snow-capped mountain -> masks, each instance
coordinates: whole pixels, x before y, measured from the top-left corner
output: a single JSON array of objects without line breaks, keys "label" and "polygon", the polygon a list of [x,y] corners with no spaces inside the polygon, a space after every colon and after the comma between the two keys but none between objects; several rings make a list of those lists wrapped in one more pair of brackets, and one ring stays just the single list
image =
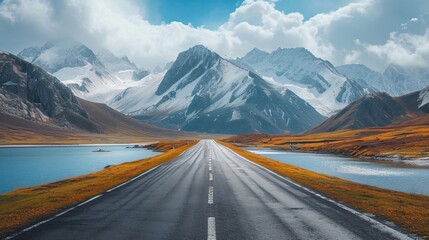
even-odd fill
[{"label": "snow-capped mountain", "polygon": [[307,133],[313,133],[328,132],[349,129],[357,129],[375,127],[381,127],[393,124],[403,124],[407,125],[410,123],[414,124],[419,123],[427,124],[429,116],[429,87],[422,90],[395,97],[390,96],[388,93],[382,92],[373,93],[366,95],[350,104],[336,114],[332,116],[316,127],[306,132]]},{"label": "snow-capped mountain", "polygon": [[108,70],[115,75],[121,79],[126,80],[131,80],[136,81],[140,80],[149,74],[150,72],[140,69],[132,62],[125,56],[120,58],[115,55],[107,49],[103,49],[95,53],[97,57],[104,66]]},{"label": "snow-capped mountain", "polygon": [[304,48],[300,48],[282,49],[280,48],[270,53],[255,48],[243,57],[235,60],[240,66],[255,72],[266,79],[276,82],[281,85],[286,87],[308,102],[320,113],[326,116],[331,115],[341,109],[354,100],[366,94],[376,90],[371,87],[348,78],[338,72],[336,68],[329,62],[316,57],[310,52]]},{"label": "snow-capped mountain", "polygon": [[383,73],[385,78],[389,79],[391,85],[394,85],[398,90],[400,94],[404,94],[412,92],[417,91],[426,87],[429,85],[429,68],[406,68],[396,65],[390,64]]},{"label": "snow-capped mountain", "polygon": [[429,85],[429,71],[425,68],[404,68],[397,65],[390,64],[383,73],[375,71],[361,64],[350,64],[336,67],[339,72],[351,79],[355,80],[360,83],[364,82],[380,91],[388,93],[393,96],[398,96],[417,91]]},{"label": "snow-capped mountain", "polygon": [[120,134],[131,136],[147,137],[151,139],[157,139],[172,136],[180,137],[185,135],[175,131],[167,130],[152,126],[118,112],[103,104],[88,101],[75,97],[70,89],[63,84],[56,78],[41,68],[22,59],[12,54],[0,51],[0,127],[3,132],[8,132],[13,135],[16,131],[34,136],[41,137],[49,136],[61,138],[71,133],[86,132],[113,134]]},{"label": "snow-capped mountain", "polygon": [[89,115],[72,93],[70,89],[60,83],[60,81],[40,68],[9,53],[0,52],[0,114],[4,114],[14,118],[28,120],[32,122],[42,123],[45,125],[54,126],[62,128],[79,128],[95,132],[102,132],[101,127],[90,120]]},{"label": "snow-capped mountain", "polygon": [[398,93],[395,94],[396,90],[394,88],[384,76],[380,73],[374,70],[373,70],[362,64],[348,64],[344,65],[335,67],[340,73],[346,76],[350,79],[354,79],[358,82],[363,82],[368,85],[373,87],[379,91],[388,93],[392,95],[401,95]]},{"label": "snow-capped mountain", "polygon": [[[62,41],[49,42],[41,47],[34,47],[26,48],[18,54],[19,57],[36,65],[47,71],[56,77],[71,89],[76,96],[89,100],[100,102],[106,102],[110,97],[115,95],[122,90],[128,87],[138,85],[135,80],[142,72],[133,64],[125,59],[118,58],[108,51],[103,51],[99,58],[91,49],[81,43],[71,40],[60,40]],[[148,74],[144,72],[142,77]]]},{"label": "snow-capped mountain", "polygon": [[110,105],[119,110],[134,115],[139,115],[148,121],[162,126],[190,131],[218,133],[240,133],[263,132],[269,133],[298,132],[305,130],[323,120],[322,116],[309,104],[287,89],[283,88],[281,92],[275,87],[251,71],[239,67],[201,45],[197,45],[184,52],[180,53],[174,63],[168,71],[154,75],[150,75],[142,80],[142,87],[130,88],[117,95]]}]

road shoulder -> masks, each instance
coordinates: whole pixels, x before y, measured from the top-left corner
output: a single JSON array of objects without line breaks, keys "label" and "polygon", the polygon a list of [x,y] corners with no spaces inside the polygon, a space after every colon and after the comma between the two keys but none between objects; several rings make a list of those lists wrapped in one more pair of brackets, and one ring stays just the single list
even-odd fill
[{"label": "road shoulder", "polygon": [[0,195],[0,237],[4,237],[9,235],[16,231],[53,217],[72,208],[82,205],[91,200],[97,197],[104,192],[112,190],[142,175],[149,170],[154,168],[175,158],[194,145],[197,142],[193,141],[187,144],[173,145],[179,147],[173,147],[169,148],[164,144],[165,149],[171,149],[162,154],[151,158],[124,163],[109,167],[94,173],[66,179],[56,182],[28,188],[24,188]]},{"label": "road shoulder", "polygon": [[330,176],[313,172],[297,167],[276,161],[247,151],[227,143],[219,141],[217,142],[229,148],[238,154],[253,162],[283,176],[323,194],[339,202],[347,205],[359,210],[359,211],[375,215],[377,218],[385,220],[384,222],[392,222],[411,233],[421,236],[429,236],[429,208],[426,207],[429,205],[429,196],[404,193],[370,186],[353,182]]}]

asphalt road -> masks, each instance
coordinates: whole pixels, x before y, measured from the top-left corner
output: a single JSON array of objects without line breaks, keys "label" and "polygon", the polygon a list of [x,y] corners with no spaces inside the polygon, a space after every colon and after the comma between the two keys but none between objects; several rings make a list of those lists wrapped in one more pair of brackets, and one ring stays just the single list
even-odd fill
[{"label": "asphalt road", "polygon": [[91,239],[109,240],[130,239],[286,239],[407,239],[407,236],[368,217],[298,185],[246,160],[229,149],[210,140],[200,142],[169,163],[162,165],[130,182],[103,194],[84,204],[29,228],[15,236],[13,239],[26,239],[61,240],[74,239],[78,240]]}]

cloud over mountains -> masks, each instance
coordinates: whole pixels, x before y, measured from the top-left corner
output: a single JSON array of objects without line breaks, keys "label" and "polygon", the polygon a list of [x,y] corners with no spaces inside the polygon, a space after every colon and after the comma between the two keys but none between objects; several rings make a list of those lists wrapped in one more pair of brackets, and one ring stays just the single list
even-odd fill
[{"label": "cloud over mountains", "polygon": [[246,0],[233,11],[227,20],[216,29],[210,29],[203,26],[194,26],[177,22],[153,24],[147,20],[146,13],[151,10],[134,0],[68,0],[64,1],[44,0],[5,0],[0,5],[0,35],[5,36],[0,39],[0,49],[16,52],[27,46],[40,44],[50,39],[71,37],[94,48],[104,47],[119,55],[126,55],[143,67],[150,68],[172,61],[178,53],[196,44],[203,44],[225,56],[233,58],[242,56],[254,47],[269,51],[282,47],[305,47],[319,57],[330,60],[335,64],[352,63],[362,63],[381,71],[389,62],[406,66],[429,66],[429,2],[424,0],[407,1],[393,0],[361,0],[352,2],[332,12],[318,14],[308,19],[298,12],[287,13],[277,9],[275,1]]}]

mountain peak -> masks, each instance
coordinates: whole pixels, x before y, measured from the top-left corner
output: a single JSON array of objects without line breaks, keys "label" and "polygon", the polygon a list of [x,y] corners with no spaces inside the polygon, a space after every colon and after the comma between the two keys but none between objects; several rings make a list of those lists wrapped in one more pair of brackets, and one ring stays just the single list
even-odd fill
[{"label": "mountain peak", "polygon": [[178,59],[181,55],[184,56],[192,56],[200,58],[203,58],[209,56],[214,55],[218,56],[218,54],[210,50],[210,49],[203,45],[199,44],[200,45],[196,45],[183,52],[179,54]]},{"label": "mountain peak", "polygon": [[246,54],[243,58],[250,60],[248,61],[252,61],[256,62],[259,61],[269,55],[269,53],[259,49],[255,47],[256,48],[254,48]]},{"label": "mountain peak", "polygon": [[72,48],[85,47],[86,47],[85,45],[80,42],[76,41],[77,40],[66,38],[68,39],[60,39],[48,41],[48,42],[44,44],[41,48],[44,49],[49,49],[54,47],[70,49]]},{"label": "mountain peak", "polygon": [[305,48],[301,47],[296,47],[298,48],[279,48],[271,53],[274,55],[285,55],[290,56],[296,58],[304,58],[302,57],[316,59],[316,57],[310,51]]},{"label": "mountain peak", "polygon": [[70,39],[62,39],[60,40],[50,41],[45,44],[41,47],[34,47],[26,48],[17,55],[21,58],[39,66],[51,73],[54,73],[61,69],[65,67],[80,67],[84,66],[89,63],[95,65],[102,66],[101,62],[97,58],[93,51],[83,44],[74,40]]},{"label": "mountain peak", "polygon": [[197,45],[179,54],[175,62],[167,72],[163,80],[160,84],[156,92],[156,95],[160,95],[164,93],[177,82],[182,80],[182,78],[186,78],[183,82],[184,86],[195,77],[194,75],[190,76],[188,74],[189,72],[193,72],[193,74],[198,75],[205,73],[205,71],[213,66],[217,62],[222,58],[216,53],[210,50],[202,45]]},{"label": "mountain peak", "polygon": [[104,48],[97,51],[96,54],[97,57],[104,66],[108,69],[113,72],[117,72],[125,70],[134,70],[134,71],[138,70],[138,68],[133,62],[129,60],[127,56],[119,57],[107,49],[104,49]]},{"label": "mountain peak", "polygon": [[15,116],[26,119],[34,119],[40,121],[46,121],[50,118],[55,118],[60,120],[64,117],[75,115],[76,117],[88,119],[87,113],[82,107],[75,96],[73,96],[72,91],[65,86],[57,79],[40,68],[11,54],[5,53],[0,53],[0,95],[5,94],[10,97],[4,99],[2,111],[6,111],[9,115]]}]

